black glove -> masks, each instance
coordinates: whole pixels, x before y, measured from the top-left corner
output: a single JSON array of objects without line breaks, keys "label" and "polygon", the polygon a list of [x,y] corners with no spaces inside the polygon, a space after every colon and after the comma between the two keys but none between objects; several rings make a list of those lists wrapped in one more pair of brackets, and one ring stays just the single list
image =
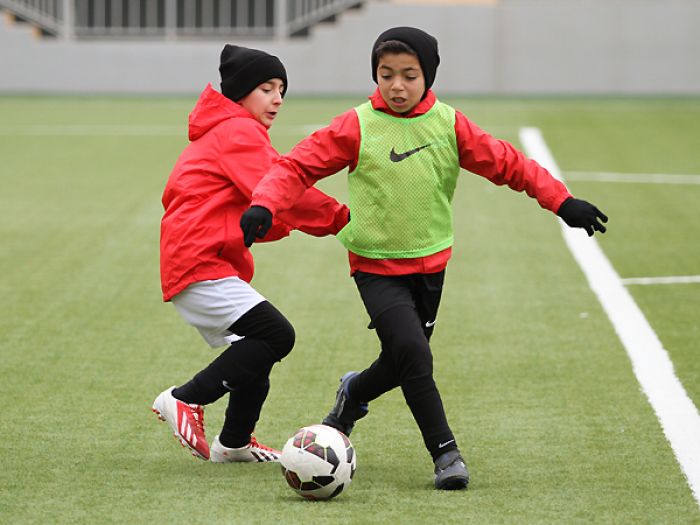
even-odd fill
[{"label": "black glove", "polygon": [[254,242],[256,237],[263,238],[267,233],[272,225],[272,214],[267,208],[260,206],[252,206],[242,214],[240,225],[244,235],[244,243],[246,247],[250,247]]},{"label": "black glove", "polygon": [[584,228],[589,236],[594,236],[594,229],[604,234],[607,228],[597,220],[599,219],[604,222],[608,222],[608,217],[595,206],[585,201],[569,197],[561,205],[557,213],[568,226]]}]

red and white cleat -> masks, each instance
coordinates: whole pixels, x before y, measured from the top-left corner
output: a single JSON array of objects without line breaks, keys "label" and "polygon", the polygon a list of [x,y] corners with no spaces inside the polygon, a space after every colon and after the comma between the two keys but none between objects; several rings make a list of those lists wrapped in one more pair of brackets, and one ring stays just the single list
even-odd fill
[{"label": "red and white cleat", "polygon": [[256,438],[252,436],[249,444],[240,448],[229,448],[222,445],[218,435],[214,439],[211,449],[211,461],[217,463],[244,462],[278,462],[281,452],[261,444],[257,442]]},{"label": "red and white cleat", "polygon": [[161,393],[153,403],[152,411],[157,415],[160,420],[168,422],[172,428],[175,438],[179,440],[183,447],[189,448],[193,455],[208,461],[210,457],[210,449],[205,437],[203,415],[203,407],[200,405],[188,404],[177,399],[172,394],[175,385]]}]

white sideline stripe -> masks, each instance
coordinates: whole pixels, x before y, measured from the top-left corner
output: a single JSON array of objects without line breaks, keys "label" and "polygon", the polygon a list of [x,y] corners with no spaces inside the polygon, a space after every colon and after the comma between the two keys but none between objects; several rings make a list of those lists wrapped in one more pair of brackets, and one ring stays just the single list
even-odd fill
[{"label": "white sideline stripe", "polygon": [[[116,136],[137,137],[178,137],[187,138],[187,129],[186,124],[180,125],[142,125],[120,124],[35,124],[31,125],[24,125],[0,127],[0,136],[19,136],[42,137],[65,136],[69,137],[82,136],[107,136],[112,137]],[[270,136],[306,136],[326,126],[328,124],[310,124],[306,125],[284,124],[274,124],[270,130]],[[502,133],[515,133],[518,129],[503,126],[489,129],[493,134],[496,130]]]},{"label": "white sideline stripe", "polygon": [[633,173],[597,172],[575,171],[564,171],[567,180],[630,183],[655,184],[699,185],[700,185],[700,175],[690,174]]},{"label": "white sideline stripe", "polygon": [[187,137],[187,130],[185,126],[149,125],[139,125],[91,124],[85,125],[77,124],[69,125],[63,124],[55,125],[28,125],[0,128],[0,135],[5,136],[127,136],[176,136]]},{"label": "white sideline stripe", "polygon": [[654,277],[625,278],[621,280],[622,284],[627,285],[645,285],[668,284],[683,284],[700,283],[700,275],[696,275],[692,276],[676,276]]},{"label": "white sideline stripe", "polygon": [[[187,138],[187,129],[186,124],[174,126],[167,125],[93,124],[82,125],[78,124],[59,124],[55,125],[47,124],[40,124],[36,125],[24,125],[12,127],[0,127],[0,136],[92,136],[151,136],[180,137]],[[279,124],[273,126],[270,131],[270,135],[308,135],[323,127],[323,124],[300,125],[291,125]]]},{"label": "white sideline stripe", "polygon": [[[301,134],[305,136],[310,134],[329,125],[329,123],[324,124],[312,124],[304,125],[282,124],[274,124],[270,130],[270,136],[281,135],[286,136],[290,135],[292,136]],[[512,126],[484,126],[482,122],[481,127],[493,135],[510,134],[514,134],[518,132],[519,128]]]},{"label": "white sideline stripe", "polygon": [[314,124],[302,125],[280,124],[273,124],[272,128],[270,128],[270,135],[273,136],[277,135],[290,136],[302,135],[304,136],[309,135],[328,125],[326,124]]},{"label": "white sideline stripe", "polygon": [[[700,414],[677,377],[667,352],[594,238],[589,238],[583,230],[569,228],[560,220],[565,241],[584,273],[591,288],[597,296],[612,323],[632,362],[633,370],[657,417],[685,476],[697,503],[700,504]],[[553,176],[561,179],[561,174],[538,128],[521,128],[520,139],[528,155],[548,169]]]}]

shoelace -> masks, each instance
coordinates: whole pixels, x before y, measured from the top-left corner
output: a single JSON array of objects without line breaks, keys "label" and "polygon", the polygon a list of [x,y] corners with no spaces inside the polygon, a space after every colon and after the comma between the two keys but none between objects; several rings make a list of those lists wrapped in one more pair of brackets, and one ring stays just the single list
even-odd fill
[{"label": "shoelace", "polygon": [[204,433],[203,407],[200,405],[192,405],[191,403],[190,408],[191,406],[193,416],[198,430]]}]

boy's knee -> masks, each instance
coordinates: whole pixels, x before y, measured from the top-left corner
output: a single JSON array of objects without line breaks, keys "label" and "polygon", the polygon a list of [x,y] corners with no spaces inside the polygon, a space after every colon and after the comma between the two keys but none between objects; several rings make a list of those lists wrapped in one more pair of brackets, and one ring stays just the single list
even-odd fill
[{"label": "boy's knee", "polygon": [[408,336],[400,336],[395,340],[394,349],[395,360],[398,365],[399,370],[402,377],[419,377],[432,376],[433,368],[433,357],[429,345],[425,339]]},{"label": "boy's knee", "polygon": [[270,332],[270,336],[267,341],[273,351],[277,361],[280,361],[290,353],[295,343],[295,331],[292,325],[285,319],[279,319]]},{"label": "boy's knee", "polygon": [[231,326],[230,331],[248,338],[264,342],[270,350],[273,360],[278,362],[291,352],[295,342],[295,332],[293,327],[283,314],[267,301],[263,302],[254,307]]}]

